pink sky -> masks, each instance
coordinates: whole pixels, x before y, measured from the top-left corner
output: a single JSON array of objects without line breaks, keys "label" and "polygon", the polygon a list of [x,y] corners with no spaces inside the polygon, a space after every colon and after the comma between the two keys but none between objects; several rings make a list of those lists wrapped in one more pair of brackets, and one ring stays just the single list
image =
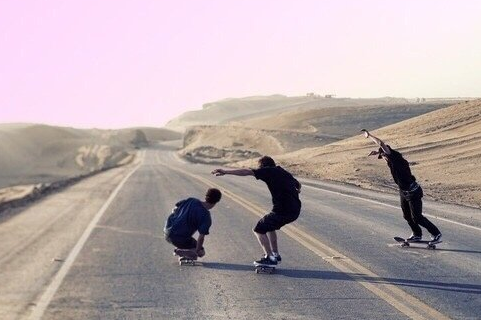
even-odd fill
[{"label": "pink sky", "polygon": [[380,0],[376,1],[266,0],[158,0],[44,1],[6,0],[0,2],[0,122],[30,122],[83,127],[115,128],[141,125],[158,126],[187,110],[200,109],[203,103],[230,97],[273,94],[302,95],[307,92],[328,93],[352,97],[402,96],[409,97],[481,96],[481,1],[473,0]]}]

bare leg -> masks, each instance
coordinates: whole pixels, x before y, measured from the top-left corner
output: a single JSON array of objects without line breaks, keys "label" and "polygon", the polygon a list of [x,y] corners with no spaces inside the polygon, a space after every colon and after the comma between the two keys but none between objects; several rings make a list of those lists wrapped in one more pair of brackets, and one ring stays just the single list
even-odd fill
[{"label": "bare leg", "polygon": [[264,252],[267,256],[272,256],[272,252],[269,239],[267,235],[265,234],[261,234],[254,232]]},{"label": "bare leg", "polygon": [[267,232],[267,236],[268,236],[270,242],[270,246],[272,250],[272,252],[279,253],[278,248],[277,240],[277,236],[276,231],[270,231],[272,232]]}]

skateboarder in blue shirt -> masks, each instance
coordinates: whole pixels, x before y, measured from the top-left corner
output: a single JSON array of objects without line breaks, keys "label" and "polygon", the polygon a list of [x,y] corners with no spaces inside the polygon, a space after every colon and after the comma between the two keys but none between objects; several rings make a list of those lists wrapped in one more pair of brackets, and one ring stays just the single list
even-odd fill
[{"label": "skateboarder in blue shirt", "polygon": [[[218,189],[212,188],[207,191],[205,198],[205,202],[195,198],[188,198],[177,203],[168,218],[165,224],[164,231],[165,239],[176,247],[176,250],[179,249],[189,250],[188,255],[194,258],[205,256],[205,251],[203,247],[205,236],[208,235],[212,222],[209,210],[213,208],[220,200],[222,195]],[[193,238],[194,233],[199,232],[197,240]]]},{"label": "skateboarder in blue shirt", "polygon": [[281,259],[278,248],[276,231],[285,225],[294,221],[299,217],[301,206],[299,195],[301,188],[301,184],[287,171],[281,167],[276,165],[274,160],[271,157],[265,156],[258,160],[259,169],[236,169],[230,170],[220,169],[216,169],[211,173],[217,176],[222,176],[227,174],[239,176],[253,176],[257,179],[265,182],[272,196],[273,207],[271,211],[258,221],[253,230],[265,254],[261,259],[254,262],[255,266],[276,266]]},{"label": "skateboarder in blue shirt", "polygon": [[377,155],[379,159],[384,159],[387,163],[390,169],[394,182],[398,185],[400,193],[400,200],[404,218],[408,223],[412,230],[412,235],[405,240],[413,242],[422,240],[422,231],[421,226],[427,229],[431,234],[431,240],[430,244],[435,244],[441,242],[442,235],[438,228],[422,214],[422,203],[423,191],[420,185],[416,182],[416,178],[412,174],[409,166],[409,162],[403,158],[402,154],[395,150],[378,138],[370,134],[367,130],[363,129],[362,131],[365,138],[369,138],[380,147],[377,151],[372,151],[369,155]]}]

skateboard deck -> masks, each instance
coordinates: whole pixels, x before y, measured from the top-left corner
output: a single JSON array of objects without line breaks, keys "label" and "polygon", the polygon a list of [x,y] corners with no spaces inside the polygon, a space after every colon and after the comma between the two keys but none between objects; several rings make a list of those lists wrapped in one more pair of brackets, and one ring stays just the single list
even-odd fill
[{"label": "skateboard deck", "polygon": [[432,249],[432,250],[436,249],[436,245],[442,242],[443,241],[440,241],[436,243],[430,243],[432,242],[428,240],[410,241],[409,241],[401,237],[394,237],[394,240],[398,242],[399,242],[401,247],[408,247],[412,244],[416,244],[423,245],[428,249]]},{"label": "skateboard deck", "polygon": [[186,249],[175,249],[173,253],[174,256],[178,256],[179,257],[178,261],[180,266],[188,265],[189,266],[201,265],[201,263],[197,261],[197,255],[190,250]]},{"label": "skateboard deck", "polygon": [[179,265],[182,266],[194,266],[201,265],[201,263],[196,260],[186,258],[182,257],[180,257],[179,260]]},{"label": "skateboard deck", "polygon": [[260,274],[262,273],[271,274],[275,272],[276,268],[275,266],[258,265],[254,265],[255,269],[255,273]]}]

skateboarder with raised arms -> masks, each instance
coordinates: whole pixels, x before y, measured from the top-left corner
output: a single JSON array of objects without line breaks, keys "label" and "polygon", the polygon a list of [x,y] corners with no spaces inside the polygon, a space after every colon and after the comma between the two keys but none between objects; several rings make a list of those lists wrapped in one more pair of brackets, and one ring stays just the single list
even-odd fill
[{"label": "skateboarder with raised arms", "polygon": [[[218,189],[212,188],[207,190],[204,201],[194,198],[188,198],[177,202],[174,208],[168,218],[165,224],[164,231],[165,239],[176,247],[175,252],[182,252],[181,257],[187,257],[194,260],[205,255],[205,251],[203,245],[205,237],[208,233],[212,223],[210,211],[220,200],[222,195]],[[197,231],[199,234],[197,240],[192,237]]]},{"label": "skateboarder with raised arms", "polygon": [[258,169],[231,169],[233,170],[216,169],[211,172],[217,176],[222,176],[226,174],[240,176],[253,176],[257,179],[265,182],[272,196],[273,207],[271,211],[258,221],[253,230],[265,254],[260,260],[254,261],[255,266],[276,266],[281,260],[278,247],[276,230],[279,230],[283,226],[294,221],[299,217],[301,206],[299,195],[301,188],[301,184],[287,171],[281,167],[276,165],[275,161],[270,156],[264,156],[258,160]]},{"label": "skateboarder with raised arms", "polygon": [[441,242],[442,234],[436,226],[423,215],[422,210],[422,203],[423,191],[420,185],[416,182],[416,178],[412,175],[408,161],[404,159],[401,153],[393,149],[378,138],[370,134],[368,130],[362,129],[363,134],[365,138],[369,138],[380,147],[378,150],[370,152],[369,156],[373,155],[377,155],[379,159],[384,159],[387,163],[390,169],[394,182],[398,185],[400,193],[400,200],[404,218],[408,223],[412,230],[412,235],[405,240],[413,242],[422,240],[422,231],[421,226],[428,230],[431,235],[431,240],[430,244],[435,244]]}]

